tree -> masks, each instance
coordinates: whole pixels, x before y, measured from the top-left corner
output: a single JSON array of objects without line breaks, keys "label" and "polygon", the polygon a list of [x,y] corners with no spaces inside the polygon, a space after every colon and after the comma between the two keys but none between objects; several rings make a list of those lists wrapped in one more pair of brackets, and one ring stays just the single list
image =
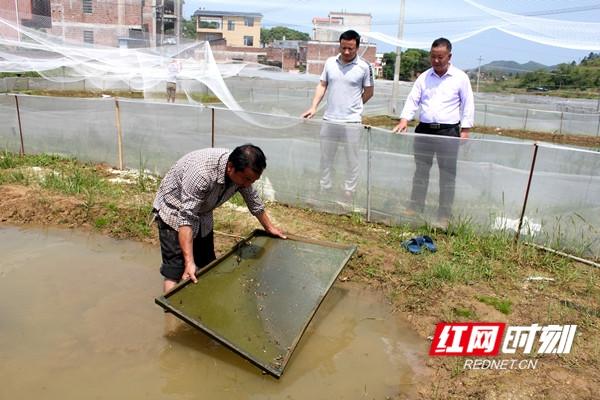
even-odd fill
[{"label": "tree", "polygon": [[400,79],[405,80],[414,80],[418,74],[428,69],[431,65],[429,58],[429,52],[421,49],[408,49],[402,53],[400,71]]},{"label": "tree", "polygon": [[287,40],[297,40],[306,41],[310,40],[310,35],[304,32],[302,32],[285,27],[278,26],[270,29],[266,28],[261,28],[261,36],[260,40],[262,44],[269,44],[276,40],[283,40],[284,38]]},{"label": "tree", "polygon": [[596,53],[590,52],[588,56],[584,57],[581,62],[581,65],[585,65],[594,64],[594,61],[600,60],[600,53]]},{"label": "tree", "polygon": [[383,78],[389,80],[393,80],[394,78],[393,73],[394,75],[394,68],[395,64],[396,54],[395,52],[389,52],[383,54],[382,62],[383,66]]},{"label": "tree", "polygon": [[[430,67],[429,54],[427,51],[416,49],[408,49],[401,54],[400,77],[401,80],[413,80],[417,75]],[[384,79],[393,80],[394,78],[394,72],[396,56],[396,52],[390,52],[388,53],[384,53],[383,58],[384,67],[383,68],[383,75]]]},{"label": "tree", "polygon": [[181,28],[181,35],[183,38],[194,39],[194,41],[197,37],[196,26],[196,21],[193,16],[191,20],[182,19]]}]

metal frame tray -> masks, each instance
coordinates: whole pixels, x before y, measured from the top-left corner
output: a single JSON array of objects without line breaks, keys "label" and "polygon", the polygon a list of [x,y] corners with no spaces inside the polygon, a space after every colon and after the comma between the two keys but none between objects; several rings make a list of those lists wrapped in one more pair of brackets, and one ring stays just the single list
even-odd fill
[{"label": "metal frame tray", "polygon": [[281,376],[294,350],[317,310],[339,274],[356,250],[356,246],[319,241],[289,235],[287,240],[272,237],[262,230],[255,230],[251,235],[237,243],[229,252],[211,263],[197,273],[198,283],[194,284],[189,280],[180,283],[167,293],[155,299],[156,303],[187,323],[199,329],[265,371],[277,378]]}]

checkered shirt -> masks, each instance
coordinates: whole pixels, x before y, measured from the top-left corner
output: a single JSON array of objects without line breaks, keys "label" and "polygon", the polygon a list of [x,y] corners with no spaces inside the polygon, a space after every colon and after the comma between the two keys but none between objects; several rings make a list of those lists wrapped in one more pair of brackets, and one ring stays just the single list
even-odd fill
[{"label": "checkered shirt", "polygon": [[192,152],[184,156],[174,164],[162,180],[153,204],[154,208],[164,222],[176,230],[181,226],[192,226],[194,238],[199,233],[203,238],[213,230],[213,210],[229,199],[238,191],[244,199],[250,212],[255,216],[263,212],[265,208],[263,203],[258,194],[252,187],[244,188],[238,186],[232,182],[226,180],[226,165],[230,153],[228,149],[209,148]]}]

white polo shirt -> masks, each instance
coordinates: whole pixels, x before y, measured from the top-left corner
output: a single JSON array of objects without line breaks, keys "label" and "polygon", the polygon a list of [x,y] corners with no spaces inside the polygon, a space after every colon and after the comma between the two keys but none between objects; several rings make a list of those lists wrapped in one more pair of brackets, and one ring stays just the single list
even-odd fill
[{"label": "white polo shirt", "polygon": [[339,56],[327,58],[320,80],[327,83],[327,107],[322,119],[338,122],[361,122],[361,116],[363,109],[362,95],[364,87],[370,87],[374,85],[374,80],[373,71],[371,65],[359,56],[347,64],[343,63]]}]

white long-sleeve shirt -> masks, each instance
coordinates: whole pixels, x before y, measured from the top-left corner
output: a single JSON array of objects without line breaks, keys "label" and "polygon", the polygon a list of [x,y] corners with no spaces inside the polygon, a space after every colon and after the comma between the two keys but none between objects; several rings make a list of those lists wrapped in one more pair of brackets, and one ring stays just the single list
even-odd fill
[{"label": "white long-sleeve shirt", "polygon": [[415,82],[408,96],[400,117],[411,121],[419,108],[421,108],[419,122],[430,123],[455,124],[460,122],[462,128],[471,128],[474,124],[474,97],[468,76],[462,71],[450,64],[447,72],[440,78],[431,67],[422,73]]}]

